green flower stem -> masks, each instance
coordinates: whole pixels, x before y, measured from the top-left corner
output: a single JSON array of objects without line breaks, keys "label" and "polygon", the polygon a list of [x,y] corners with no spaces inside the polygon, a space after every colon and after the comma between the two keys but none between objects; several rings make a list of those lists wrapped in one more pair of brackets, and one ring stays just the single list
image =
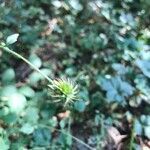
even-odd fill
[{"label": "green flower stem", "polygon": [[131,135],[129,147],[129,150],[132,150],[133,149],[134,139],[134,130],[135,118],[133,118],[132,127],[131,131]]},{"label": "green flower stem", "polygon": [[8,47],[1,45],[0,44],[0,48],[4,50],[4,51],[9,53],[22,60],[26,63],[33,69],[42,75],[48,82],[52,83],[53,82],[52,79],[51,79],[46,75],[43,73],[35,66],[25,58],[19,54],[15,52],[14,51],[9,49]]},{"label": "green flower stem", "polygon": [[83,145],[90,150],[96,150],[96,149],[87,144],[83,141],[76,137],[62,130],[54,128],[54,127],[49,126],[41,124],[38,125],[41,127],[45,127],[51,130],[54,130],[63,134],[70,137],[76,141],[77,142]]}]

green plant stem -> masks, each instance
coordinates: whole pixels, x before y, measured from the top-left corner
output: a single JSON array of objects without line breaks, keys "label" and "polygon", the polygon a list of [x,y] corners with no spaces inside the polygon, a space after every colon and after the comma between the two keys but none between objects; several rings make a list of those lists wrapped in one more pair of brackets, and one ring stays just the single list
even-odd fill
[{"label": "green plant stem", "polygon": [[65,134],[65,135],[70,137],[79,143],[83,145],[90,150],[94,150],[96,149],[92,147],[87,144],[81,140],[74,136],[66,132],[59,129],[56,129],[56,128],[45,125],[40,125],[39,123],[39,126],[48,128],[48,129],[57,131],[63,134]]},{"label": "green plant stem", "polygon": [[76,137],[69,134],[60,130],[56,129],[54,130],[56,130],[68,136],[69,136],[76,141],[81,144],[88,148],[90,150],[96,150],[81,140],[77,138]]},{"label": "green plant stem", "polygon": [[129,146],[129,150],[132,150],[134,141],[134,127],[135,119],[133,119],[131,133],[130,143]]},{"label": "green plant stem", "polygon": [[33,69],[42,75],[48,82],[52,83],[52,81],[48,76],[41,72],[41,70],[40,70],[25,58],[19,54],[15,52],[12,50],[11,50],[7,47],[0,45],[0,48],[4,50],[4,51],[9,53],[22,60],[26,63]]}]

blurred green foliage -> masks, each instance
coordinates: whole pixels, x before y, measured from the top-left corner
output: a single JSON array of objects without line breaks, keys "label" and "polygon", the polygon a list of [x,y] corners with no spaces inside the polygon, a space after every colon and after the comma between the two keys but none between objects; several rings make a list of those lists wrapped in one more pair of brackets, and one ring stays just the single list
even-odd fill
[{"label": "blurred green foliage", "polygon": [[[149,27],[150,23],[150,0],[117,0],[113,1],[109,0],[66,0],[62,1],[56,0],[28,0],[24,1],[16,0],[5,1],[0,1],[0,40],[3,41],[10,35],[17,33],[20,35],[17,43],[13,44],[12,48],[27,58],[44,73],[52,78],[63,77],[67,77],[77,82],[80,88],[79,93],[80,100],[74,103],[74,105],[71,109],[71,124],[68,123],[69,118],[59,118],[58,114],[65,111],[63,107],[56,103],[52,103],[52,98],[45,85],[45,80],[37,72],[33,71],[24,63],[7,54],[0,50],[0,142],[0,149],[5,150],[9,149],[16,150],[23,150],[24,148],[35,149],[70,149],[72,146],[72,138],[62,133],[56,134],[55,128],[60,128],[63,132],[67,133],[74,130],[73,126],[79,124],[78,135],[83,137],[87,141],[87,134],[79,132],[85,128],[92,130],[88,137],[96,139],[97,142],[89,142],[92,146],[98,149],[101,147],[100,142],[104,139],[106,134],[104,125],[120,127],[122,122],[127,121],[127,127],[121,129],[129,136],[130,125],[134,119],[134,131],[136,135],[140,135],[143,138],[150,138],[150,44],[150,31]],[[10,37],[7,41],[8,44],[14,43]]]}]

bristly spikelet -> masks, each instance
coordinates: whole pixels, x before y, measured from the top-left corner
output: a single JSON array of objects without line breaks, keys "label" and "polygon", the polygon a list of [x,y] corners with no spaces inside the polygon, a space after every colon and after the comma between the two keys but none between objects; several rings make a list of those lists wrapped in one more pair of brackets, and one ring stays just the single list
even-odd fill
[{"label": "bristly spikelet", "polygon": [[74,82],[68,79],[57,79],[53,80],[53,81],[52,85],[49,85],[49,87],[53,90],[53,94],[52,96],[60,100],[61,102],[61,100],[63,101],[64,99],[64,106],[67,106],[69,104],[75,102],[73,101],[77,99],[78,87]]}]

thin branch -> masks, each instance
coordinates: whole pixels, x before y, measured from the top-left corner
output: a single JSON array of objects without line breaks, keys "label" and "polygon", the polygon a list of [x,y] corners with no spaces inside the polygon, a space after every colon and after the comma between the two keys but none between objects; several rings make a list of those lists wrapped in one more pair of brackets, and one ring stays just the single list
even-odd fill
[{"label": "thin branch", "polygon": [[131,132],[131,136],[129,146],[129,150],[132,150],[133,149],[134,137],[134,128],[135,124],[134,126],[135,122],[135,119],[133,119]]},{"label": "thin branch", "polygon": [[52,80],[46,75],[42,72],[40,71],[42,70],[40,70],[25,58],[19,54],[15,52],[12,50],[11,50],[7,47],[0,45],[0,48],[9,53],[22,60],[27,63],[30,67],[42,75],[45,79],[51,83],[52,83]]},{"label": "thin branch", "polygon": [[43,127],[50,128],[48,129],[53,129],[63,134],[65,134],[65,135],[70,137],[79,143],[83,145],[90,150],[94,150],[96,149],[92,147],[87,144],[81,140],[74,136],[68,133],[66,133],[66,132],[59,129],[56,129],[56,128],[45,125],[40,125]]}]

